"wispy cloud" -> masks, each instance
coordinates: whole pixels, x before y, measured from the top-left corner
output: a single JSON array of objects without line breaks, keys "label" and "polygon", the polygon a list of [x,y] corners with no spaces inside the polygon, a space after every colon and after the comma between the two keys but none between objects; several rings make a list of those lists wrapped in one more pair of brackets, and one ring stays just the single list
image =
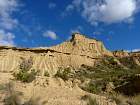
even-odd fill
[{"label": "wispy cloud", "polygon": [[66,12],[70,11],[74,9],[74,6],[70,4],[70,5],[67,6],[65,10],[66,10]]},{"label": "wispy cloud", "polygon": [[132,52],[136,52],[140,51],[140,49],[133,49]]},{"label": "wispy cloud", "polygon": [[14,13],[19,10],[19,4],[18,0],[0,0],[0,29],[1,27],[0,32],[0,45],[5,45],[12,46],[10,45],[14,46],[15,45],[14,41],[15,35],[12,33],[8,31],[10,31],[17,27],[19,23],[18,19],[13,17],[13,13]]},{"label": "wispy cloud", "polygon": [[57,36],[55,32],[50,30],[48,30],[44,32],[43,35],[45,37],[51,38],[52,40],[56,40],[57,38]]},{"label": "wispy cloud", "polygon": [[0,0],[0,27],[6,29],[10,29],[8,30],[12,29],[17,26],[18,22],[18,20],[17,19],[12,17],[13,12],[17,11],[18,9],[18,5],[19,7],[18,2],[17,0]]},{"label": "wispy cloud", "polygon": [[13,34],[9,32],[5,32],[4,30],[0,30],[0,45],[6,45],[11,46],[15,45],[14,42],[15,35],[13,35]]},{"label": "wispy cloud", "polygon": [[77,27],[70,30],[70,33],[77,33],[75,32],[80,33],[82,32],[80,31],[83,31],[82,25],[81,27],[80,25],[78,26]]},{"label": "wispy cloud", "polygon": [[131,52],[139,52],[140,50],[140,48],[138,48],[136,49],[126,50],[124,51]]}]

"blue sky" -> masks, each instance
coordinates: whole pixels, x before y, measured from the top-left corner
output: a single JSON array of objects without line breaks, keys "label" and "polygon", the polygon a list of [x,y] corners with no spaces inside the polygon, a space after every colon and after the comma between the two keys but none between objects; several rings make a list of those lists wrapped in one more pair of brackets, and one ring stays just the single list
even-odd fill
[{"label": "blue sky", "polygon": [[10,45],[20,47],[42,47],[55,45],[60,43],[66,40],[68,40],[73,32],[79,32],[89,37],[97,39],[103,41],[106,47],[111,50],[118,50],[122,49],[127,50],[140,50],[140,0],[0,0],[0,45]]}]

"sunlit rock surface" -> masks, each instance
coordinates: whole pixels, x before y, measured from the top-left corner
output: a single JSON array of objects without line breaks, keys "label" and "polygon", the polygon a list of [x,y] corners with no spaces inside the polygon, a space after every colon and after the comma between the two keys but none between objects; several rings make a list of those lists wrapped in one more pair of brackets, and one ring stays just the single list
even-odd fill
[{"label": "sunlit rock surface", "polygon": [[45,70],[49,71],[50,74],[55,74],[58,68],[60,67],[64,67],[71,66],[75,68],[77,68],[81,66],[83,64],[91,66],[93,66],[96,60],[105,55],[112,56],[114,55],[104,47],[103,43],[94,39],[92,39],[88,38],[83,35],[77,33],[77,34],[72,35],[72,36],[71,40],[65,42],[58,45],[52,47],[42,48],[30,48],[32,49],[24,48],[8,47],[4,46],[0,46],[0,71],[7,72],[17,70],[18,67],[20,62],[21,62],[21,58],[25,58],[27,59],[30,57],[32,57],[34,62],[33,67],[38,70],[41,70],[42,74],[46,71]]}]

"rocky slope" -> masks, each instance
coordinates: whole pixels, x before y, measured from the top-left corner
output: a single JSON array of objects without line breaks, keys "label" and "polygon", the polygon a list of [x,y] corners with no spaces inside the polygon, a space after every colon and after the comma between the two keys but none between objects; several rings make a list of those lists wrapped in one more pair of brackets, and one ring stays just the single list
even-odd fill
[{"label": "rocky slope", "polygon": [[[20,103],[16,105],[28,105],[31,101],[36,103],[32,105],[93,105],[116,105],[115,101],[119,102],[109,96],[110,92],[112,97],[112,93],[117,91],[122,93],[131,94],[140,93],[139,89],[140,59],[140,52],[130,53],[123,51],[116,51],[112,52],[108,50],[104,47],[103,43],[97,40],[88,38],[83,35],[77,33],[71,36],[73,37],[70,40],[55,46],[46,48],[18,48],[14,47],[0,46],[0,105],[5,105],[4,101],[8,102],[7,99],[13,100],[13,97],[17,99]],[[28,82],[27,83],[21,79],[29,79],[28,76],[34,77],[32,81]],[[17,95],[16,92],[21,92],[23,95]],[[128,103],[129,99],[125,103],[125,105],[131,105],[126,103]],[[25,65],[25,69],[22,68],[20,67]],[[12,81],[13,86],[7,84],[11,83]],[[32,70],[36,70],[38,72],[32,72]],[[96,104],[90,103],[96,101]],[[6,86],[6,90],[2,88]],[[130,104],[133,105],[140,105],[138,104]],[[47,75],[50,74],[50,76]]]},{"label": "rocky slope", "polygon": [[[93,104],[88,104],[88,97],[92,97],[94,101],[94,99],[95,99],[98,105],[116,105],[114,101],[110,100],[107,98],[106,97],[93,94],[86,92],[80,89],[76,84],[74,86],[71,81],[64,82],[62,79],[58,78],[47,78],[43,77],[37,78],[34,82],[30,83],[24,83],[17,81],[12,81],[13,77],[10,73],[0,73],[0,86],[4,86],[6,87],[3,89],[0,87],[0,105],[92,105]],[[5,104],[6,99],[9,99],[18,103],[16,104]],[[29,104],[29,102],[33,102],[31,103]],[[27,104],[22,104],[25,103]],[[43,81],[44,80],[46,81]],[[19,93],[21,94],[18,94]],[[8,101],[9,103],[9,100]]]},{"label": "rocky slope", "polygon": [[140,52],[128,52],[121,50],[123,51],[116,51],[112,52],[114,56],[115,57],[119,59],[120,63],[122,63],[122,65],[126,66],[131,64],[132,66],[136,65],[140,66]]}]

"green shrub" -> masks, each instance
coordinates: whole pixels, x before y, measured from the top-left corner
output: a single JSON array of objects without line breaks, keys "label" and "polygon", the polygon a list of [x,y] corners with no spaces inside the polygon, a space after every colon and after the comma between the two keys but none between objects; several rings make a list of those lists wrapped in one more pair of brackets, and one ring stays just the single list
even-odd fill
[{"label": "green shrub", "polygon": [[98,94],[102,92],[103,88],[106,88],[103,86],[105,86],[103,82],[101,81],[90,81],[88,84],[83,87],[81,87],[82,89],[86,91],[91,93]]},{"label": "green shrub", "polygon": [[44,76],[49,77],[50,77],[50,75],[48,71],[45,71]]},{"label": "green shrub", "polygon": [[32,68],[33,63],[32,58],[27,59],[27,60],[22,58],[22,61],[19,66],[19,72],[14,74],[14,77],[18,80],[22,81],[23,82],[31,82],[35,79],[37,72],[33,69]]},{"label": "green shrub", "polygon": [[20,72],[15,75],[16,79],[21,81],[24,82],[31,82],[35,79],[36,75],[36,74],[35,70],[31,70],[31,72],[22,71],[18,71]]},{"label": "green shrub", "polygon": [[91,84],[89,83],[86,87],[86,88],[81,87],[83,88],[81,89],[85,89],[84,90],[89,92],[96,93],[104,91],[104,86],[105,86],[110,82],[112,82],[115,87],[117,87],[129,82],[130,82],[131,79],[128,79],[134,77],[134,75],[139,74],[140,74],[140,67],[137,66],[137,68],[132,68],[134,69],[129,68],[127,69],[117,64],[117,60],[116,62],[115,59],[111,57],[106,57],[102,59],[100,59],[96,64],[95,62],[95,66],[91,67],[90,66],[82,65],[83,66],[79,69],[75,71],[74,75],[74,79],[78,79],[84,82],[84,80],[100,80],[100,83],[96,82]]},{"label": "green shrub", "polygon": [[55,77],[59,77],[66,81],[70,78],[71,78],[71,68],[59,68],[59,69],[55,75]]}]

